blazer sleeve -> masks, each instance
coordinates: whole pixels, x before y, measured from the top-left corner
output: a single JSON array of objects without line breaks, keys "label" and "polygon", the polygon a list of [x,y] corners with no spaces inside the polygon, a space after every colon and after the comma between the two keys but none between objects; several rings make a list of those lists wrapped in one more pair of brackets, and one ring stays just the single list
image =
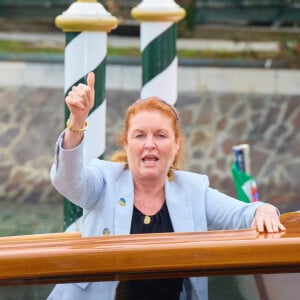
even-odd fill
[{"label": "blazer sleeve", "polygon": [[263,204],[263,202],[245,203],[209,187],[207,187],[205,195],[206,209],[207,222],[209,230],[218,230],[237,229],[246,228],[250,227],[254,217],[256,209]]},{"label": "blazer sleeve", "polygon": [[[191,172],[177,171],[176,173],[175,182],[179,191],[184,190],[187,197],[190,201],[183,202],[181,198],[180,203],[184,203],[181,208],[180,214],[189,209],[185,206],[188,206],[190,202],[193,215],[195,227],[196,230],[221,230],[238,229],[250,227],[254,217],[256,209],[263,204],[263,202],[247,203],[238,200],[210,187],[208,176]],[[178,191],[176,195],[180,195]]]},{"label": "blazer sleeve", "polygon": [[60,193],[69,200],[75,204],[83,208],[91,208],[99,198],[104,185],[104,180],[96,161],[97,160],[93,160],[87,165],[84,161],[84,140],[75,148],[66,150],[62,148],[62,142],[64,135],[64,131],[59,137],[56,145],[54,162],[50,171],[50,178],[53,185],[57,190]]}]

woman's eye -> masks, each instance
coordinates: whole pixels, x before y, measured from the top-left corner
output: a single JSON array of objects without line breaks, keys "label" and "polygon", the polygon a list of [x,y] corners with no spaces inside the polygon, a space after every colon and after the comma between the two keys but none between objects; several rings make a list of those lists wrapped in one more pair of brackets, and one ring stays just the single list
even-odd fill
[{"label": "woman's eye", "polygon": [[135,138],[139,138],[143,137],[143,134],[137,134],[136,133]]}]

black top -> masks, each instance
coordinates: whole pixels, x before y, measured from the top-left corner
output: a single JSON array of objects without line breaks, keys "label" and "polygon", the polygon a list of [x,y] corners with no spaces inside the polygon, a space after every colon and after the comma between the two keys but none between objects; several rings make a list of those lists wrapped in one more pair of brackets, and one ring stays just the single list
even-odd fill
[{"label": "black top", "polygon": [[[183,278],[176,278],[174,279],[157,279],[141,280],[121,281],[118,286],[115,300],[178,300],[182,287]],[[133,213],[131,227],[131,234],[151,233],[172,232],[174,231],[170,218],[167,206],[165,202],[160,211],[155,215],[149,217],[142,214],[135,206]]]}]

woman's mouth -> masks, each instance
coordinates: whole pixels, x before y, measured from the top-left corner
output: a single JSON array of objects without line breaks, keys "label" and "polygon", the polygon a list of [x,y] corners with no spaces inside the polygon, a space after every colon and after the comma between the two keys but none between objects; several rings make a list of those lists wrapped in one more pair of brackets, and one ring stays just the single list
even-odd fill
[{"label": "woman's mouth", "polygon": [[143,163],[150,163],[155,162],[159,160],[158,157],[154,156],[144,156],[142,159]]}]

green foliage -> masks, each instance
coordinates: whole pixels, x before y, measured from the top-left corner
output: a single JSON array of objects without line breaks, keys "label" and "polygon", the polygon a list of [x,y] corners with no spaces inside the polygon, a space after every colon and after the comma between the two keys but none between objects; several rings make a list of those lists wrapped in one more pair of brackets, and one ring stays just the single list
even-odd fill
[{"label": "green foliage", "polygon": [[[300,40],[289,40],[283,39],[280,40],[278,49],[273,51],[256,51],[250,48],[239,51],[232,51],[221,49],[204,49],[200,50],[180,49],[176,52],[179,58],[192,59],[208,58],[213,59],[215,58],[220,59],[243,59],[247,60],[262,59],[284,60],[291,68],[300,68]],[[0,54],[28,54],[63,55],[64,51],[64,47],[45,45],[38,43],[14,41],[0,40]],[[107,51],[107,55],[111,57],[117,56],[122,57],[140,57],[141,53],[139,48],[129,47],[108,47]]]},{"label": "green foliage", "polygon": [[53,47],[42,45],[37,45],[33,43],[27,42],[18,41],[14,41],[0,40],[0,53],[37,53],[52,54],[56,54],[63,53],[64,49],[56,48],[58,47]]},{"label": "green foliage", "polygon": [[127,47],[129,48],[116,48],[108,47],[107,52],[108,55],[113,56],[140,56],[140,50],[137,48]]},{"label": "green foliage", "polygon": [[280,52],[284,55],[291,58],[292,57],[298,56],[300,59],[300,40],[296,40],[292,41],[282,40],[280,44]]}]

